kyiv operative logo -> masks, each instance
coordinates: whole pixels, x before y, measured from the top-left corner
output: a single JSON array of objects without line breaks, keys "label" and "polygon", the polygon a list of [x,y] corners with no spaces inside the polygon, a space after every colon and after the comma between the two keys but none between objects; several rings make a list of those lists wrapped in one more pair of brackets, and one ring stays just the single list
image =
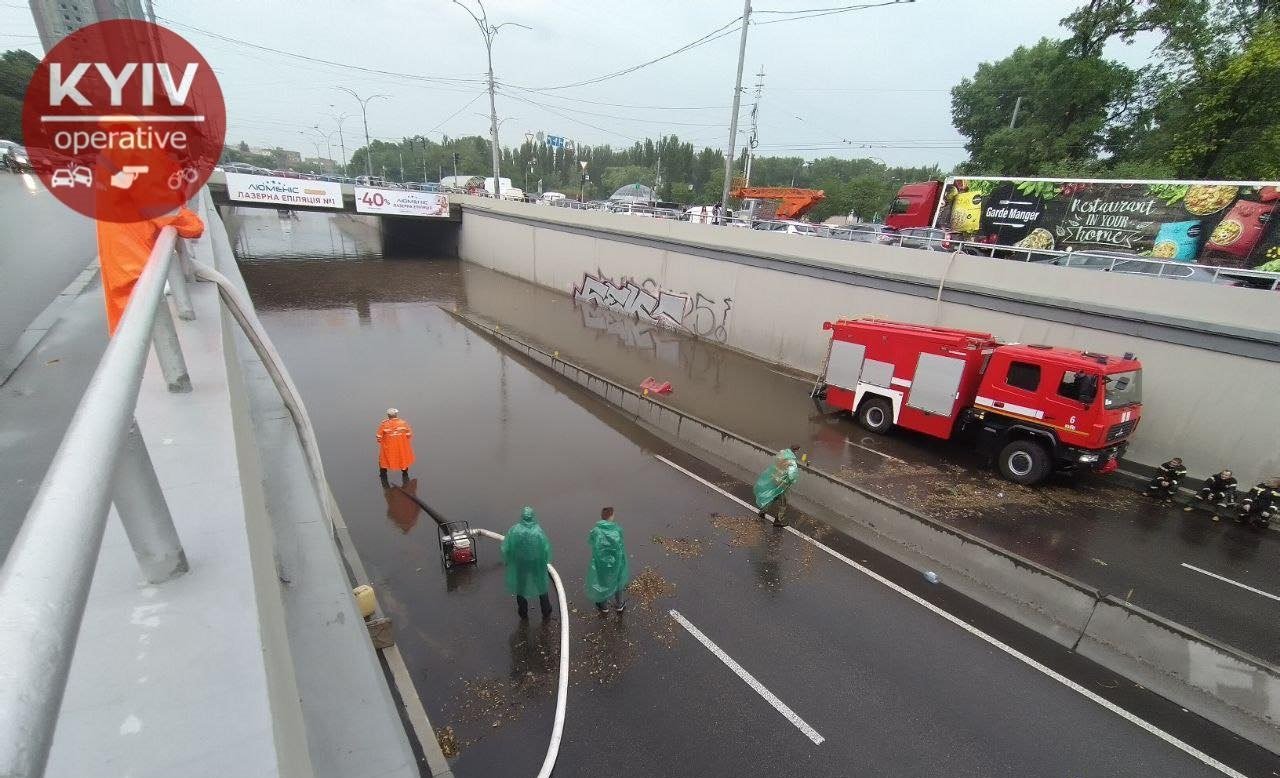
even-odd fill
[{"label": "kyiv operative logo", "polygon": [[204,185],[220,156],[225,138],[225,111],[221,90],[209,64],[185,39],[160,26],[140,21],[116,20],[89,25],[64,38],[41,61],[30,82],[23,106],[23,138],[35,170],[48,189],[68,206],[97,220],[132,223],[164,214],[184,204]]}]

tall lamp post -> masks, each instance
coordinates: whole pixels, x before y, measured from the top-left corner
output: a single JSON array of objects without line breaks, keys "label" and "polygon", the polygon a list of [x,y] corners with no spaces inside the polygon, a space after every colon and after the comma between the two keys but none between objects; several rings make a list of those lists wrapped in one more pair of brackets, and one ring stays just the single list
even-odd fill
[{"label": "tall lamp post", "polygon": [[[343,134],[343,124],[349,116],[344,113],[330,116],[335,122],[337,126],[337,131],[339,139],[342,158],[343,176],[349,175],[349,171],[347,167],[347,163],[345,149],[345,142]],[[335,108],[334,104],[330,104],[329,108]]]},{"label": "tall lamp post", "polygon": [[585,184],[589,181],[589,177],[587,173],[588,161],[582,159],[579,163],[581,167],[580,191],[579,202],[584,202],[585,194]]},{"label": "tall lamp post", "polygon": [[353,97],[360,103],[362,114],[366,144],[365,148],[366,152],[366,168],[367,176],[372,179],[371,147],[367,119],[367,104],[374,99],[381,98],[390,99],[388,95],[382,94],[375,94],[365,98],[360,97],[356,92],[346,87],[339,86],[335,89],[345,92]]},{"label": "tall lamp post", "polygon": [[488,88],[491,111],[490,117],[492,175],[494,182],[494,198],[500,200],[500,155],[498,130],[499,126],[496,109],[495,84],[492,59],[492,47],[494,39],[501,28],[507,26],[519,27],[528,30],[533,29],[520,23],[506,22],[496,25],[490,24],[482,0],[475,0],[480,10],[479,16],[459,0],[452,1],[464,9],[478,26],[485,41],[488,65]]}]

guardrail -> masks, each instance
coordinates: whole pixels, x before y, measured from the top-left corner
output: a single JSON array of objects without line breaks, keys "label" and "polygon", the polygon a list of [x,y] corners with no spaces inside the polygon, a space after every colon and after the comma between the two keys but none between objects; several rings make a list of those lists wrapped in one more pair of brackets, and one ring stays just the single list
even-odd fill
[{"label": "guardrail", "polygon": [[187,572],[187,561],[150,458],[133,417],[147,358],[152,342],[170,392],[187,392],[191,386],[163,289],[169,280],[181,318],[193,319],[182,266],[173,261],[177,232],[172,226],[162,229],[119,323],[78,406],[0,572],[0,746],[0,776],[40,776],[46,763],[111,504],[115,505],[145,578],[155,585]]},{"label": "guardrail", "polygon": [[[501,198],[510,202],[524,202],[578,210],[667,219],[804,236],[890,245],[923,250],[942,251],[1058,267],[1072,267],[1124,274],[1280,291],[1280,273],[1114,253],[1104,251],[1039,249],[931,236],[919,236],[881,229],[867,229],[856,227],[838,227],[806,222],[763,219],[748,221],[737,216],[707,217],[680,211],[640,205],[604,204],[600,202],[581,202],[569,199],[545,201],[527,195],[523,198]],[[469,195],[492,198],[492,194],[475,192]]]}]

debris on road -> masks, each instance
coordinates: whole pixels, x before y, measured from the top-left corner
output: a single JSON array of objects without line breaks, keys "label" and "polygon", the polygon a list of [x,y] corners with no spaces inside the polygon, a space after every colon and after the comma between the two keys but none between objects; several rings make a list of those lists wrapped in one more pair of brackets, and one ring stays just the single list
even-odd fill
[{"label": "debris on road", "polygon": [[436,730],[436,736],[442,751],[444,757],[448,759],[456,757],[460,752],[460,747],[452,725]]},{"label": "debris on road", "polygon": [[652,539],[654,543],[660,546],[667,553],[685,559],[701,557],[704,552],[702,541],[696,538],[670,538],[654,535]]}]

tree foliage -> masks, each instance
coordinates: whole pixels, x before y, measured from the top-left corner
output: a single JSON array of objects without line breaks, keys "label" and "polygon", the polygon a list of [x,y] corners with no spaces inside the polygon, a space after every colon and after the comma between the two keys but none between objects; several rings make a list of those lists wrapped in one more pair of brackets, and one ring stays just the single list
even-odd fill
[{"label": "tree foliage", "polygon": [[[1280,0],[1088,0],[1062,20],[1069,37],[1018,49],[1001,61],[985,64],[952,91],[953,119],[958,130],[968,138],[969,160],[961,169],[969,173],[1136,177],[1271,179],[1280,176],[1280,113],[1273,109],[1280,97]],[[1144,33],[1158,37],[1154,61],[1135,71],[1103,58],[1102,53],[1108,42],[1130,43]],[[1016,127],[1008,129],[1013,103],[1020,94],[1024,99]]]},{"label": "tree foliage", "polygon": [[22,50],[11,50],[0,53],[0,138],[22,142],[21,118],[22,104],[28,84],[38,63],[38,59],[29,52]]}]

